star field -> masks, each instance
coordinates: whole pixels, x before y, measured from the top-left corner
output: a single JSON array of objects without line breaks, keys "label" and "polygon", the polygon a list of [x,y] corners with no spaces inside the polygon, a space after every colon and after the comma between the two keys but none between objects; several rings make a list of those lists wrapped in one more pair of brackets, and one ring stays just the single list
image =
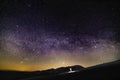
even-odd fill
[{"label": "star field", "polygon": [[[119,16],[120,8],[115,6],[119,5],[116,3],[118,2],[111,3],[101,2],[102,3],[92,2],[84,2],[74,1],[70,0],[69,2],[65,1],[51,1],[43,0],[39,1],[35,0],[36,1],[28,0],[19,0],[7,1],[2,0],[0,4],[0,12],[2,12],[0,15],[0,69],[3,70],[8,70],[29,71],[42,70],[67,66],[76,65],[80,65],[86,67],[87,67],[112,61],[120,59],[119,48],[120,48],[119,35],[119,28],[118,28],[120,25],[119,20]],[[110,5],[112,4],[112,8]]]}]

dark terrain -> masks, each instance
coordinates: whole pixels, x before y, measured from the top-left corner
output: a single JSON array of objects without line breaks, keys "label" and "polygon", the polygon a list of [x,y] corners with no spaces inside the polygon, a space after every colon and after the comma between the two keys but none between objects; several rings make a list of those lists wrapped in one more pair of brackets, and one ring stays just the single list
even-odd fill
[{"label": "dark terrain", "polygon": [[[99,65],[91,67],[85,68],[82,67],[78,65],[66,67],[63,67],[55,69],[51,69],[43,71],[27,72],[10,71],[0,71],[0,80],[120,80],[120,60],[112,62]],[[71,67],[72,71],[70,73],[70,69]]]}]

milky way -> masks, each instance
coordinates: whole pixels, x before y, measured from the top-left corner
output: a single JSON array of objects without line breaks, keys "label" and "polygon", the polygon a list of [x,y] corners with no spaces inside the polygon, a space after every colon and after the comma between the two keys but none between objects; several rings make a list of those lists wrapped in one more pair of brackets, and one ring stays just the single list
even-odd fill
[{"label": "milky way", "polygon": [[[52,7],[52,6],[53,5],[49,6],[50,2],[49,1],[48,5],[46,0],[45,3],[38,2],[38,4],[44,4],[38,6],[37,3],[31,1],[25,2],[23,1],[21,2],[18,0],[18,2],[11,2],[11,5],[14,4],[11,8],[9,2],[7,3],[9,4],[5,9],[1,10],[4,14],[0,24],[1,28],[0,43],[0,69],[9,70],[31,71],[38,70],[43,70],[51,68],[55,68],[74,65],[80,65],[86,67],[87,67],[108,62],[120,59],[119,51],[120,45],[119,41],[115,38],[119,36],[117,30],[115,26],[118,25],[119,20],[116,18],[119,16],[112,16],[118,13],[113,11],[113,10],[118,8],[107,8],[104,10],[100,11],[98,11],[104,8],[87,8],[89,7],[89,6],[84,9],[83,11],[82,7],[78,13],[74,12],[74,15],[72,15],[73,12],[68,10],[64,13],[64,7],[68,9],[68,7],[66,6],[60,8],[62,9],[57,9]],[[65,17],[63,14],[65,14],[69,15],[69,17]],[[42,8],[47,10],[42,12]],[[106,13],[110,13],[110,15],[106,15]],[[88,5],[93,4],[97,4],[95,3],[91,3]],[[103,13],[97,13],[97,11],[101,12]],[[74,8],[78,8],[79,11],[79,8],[74,6]],[[89,11],[89,9],[90,9],[94,12]],[[50,14],[45,11],[51,12]],[[83,7],[85,3],[81,5]],[[60,15],[59,11],[62,13]],[[20,5],[15,5],[15,4],[19,4]],[[15,10],[12,8],[16,8]],[[87,15],[87,11],[89,12]],[[83,14],[81,13],[85,13],[85,15]],[[108,12],[106,11],[105,10],[108,10]],[[95,10],[96,13],[94,13]],[[104,7],[106,6],[105,4]],[[48,6],[46,7],[43,6]],[[38,7],[43,7],[41,8]],[[62,15],[62,20],[61,18]]]},{"label": "milky way", "polygon": [[[85,35],[73,36],[66,36],[58,34],[53,34],[49,33],[45,34],[35,32],[32,33],[28,31],[23,30],[17,29],[21,32],[15,31],[10,31],[3,33],[4,35],[4,37],[2,37],[2,42],[1,40],[2,46],[1,61],[5,63],[2,63],[3,67],[5,65],[11,65],[11,63],[16,64],[12,66],[21,66],[22,69],[20,70],[28,69],[35,70],[53,68],[65,66],[76,65],[81,65],[86,67],[91,66],[98,64],[115,60],[119,59],[118,54],[118,47],[116,46],[120,45],[113,42],[113,41],[102,39],[98,39],[92,36]],[[12,67],[8,66],[9,67],[8,69]],[[5,61],[7,62],[4,62]]]}]

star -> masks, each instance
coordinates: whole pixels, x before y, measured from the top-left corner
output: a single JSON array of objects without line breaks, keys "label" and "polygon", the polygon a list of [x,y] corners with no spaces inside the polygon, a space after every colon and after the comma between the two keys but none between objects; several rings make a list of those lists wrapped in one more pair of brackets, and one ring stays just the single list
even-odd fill
[{"label": "star", "polygon": [[23,64],[25,62],[21,61],[20,60],[20,64]]},{"label": "star", "polygon": [[25,62],[26,61],[30,60],[28,58],[24,58]]},{"label": "star", "polygon": [[16,25],[17,28],[19,28],[19,25]]},{"label": "star", "polygon": [[114,10],[114,8],[111,9]]},{"label": "star", "polygon": [[27,4],[27,7],[31,7],[31,4]]},{"label": "star", "polygon": [[97,48],[97,46],[94,46],[94,48]]}]

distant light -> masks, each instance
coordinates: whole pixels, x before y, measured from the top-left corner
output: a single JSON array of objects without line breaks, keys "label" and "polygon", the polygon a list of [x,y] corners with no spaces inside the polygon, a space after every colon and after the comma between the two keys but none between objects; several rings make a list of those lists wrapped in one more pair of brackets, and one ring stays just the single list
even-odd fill
[{"label": "distant light", "polygon": [[77,71],[73,71],[72,68],[69,68],[70,71],[67,73],[73,73]]}]

